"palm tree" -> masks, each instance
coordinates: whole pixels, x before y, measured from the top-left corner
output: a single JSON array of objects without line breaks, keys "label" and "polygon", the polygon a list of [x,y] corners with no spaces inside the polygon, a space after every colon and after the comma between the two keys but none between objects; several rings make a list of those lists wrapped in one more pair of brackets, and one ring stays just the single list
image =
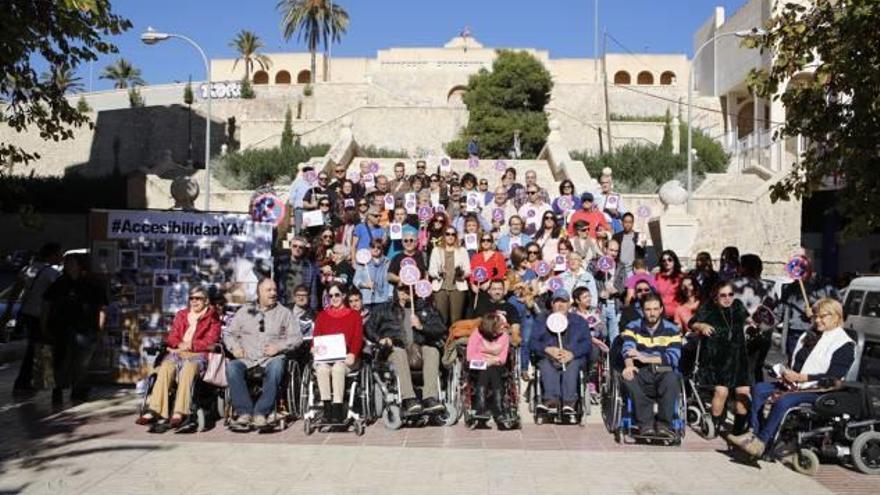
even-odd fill
[{"label": "palm tree", "polygon": [[140,69],[135,68],[132,64],[123,58],[120,58],[113,64],[106,66],[100,78],[114,81],[114,88],[121,89],[145,85],[145,81],[141,77],[141,73]]},{"label": "palm tree", "polygon": [[62,65],[58,66],[53,66],[50,70],[43,73],[42,76],[43,79],[49,81],[62,93],[82,91],[83,87],[80,77],[76,77],[74,72],[68,65]]},{"label": "palm tree", "polygon": [[249,79],[255,63],[262,69],[265,70],[271,66],[271,60],[264,54],[257,53],[260,49],[264,47],[264,44],[256,34],[251,31],[245,30],[241,30],[230,43],[229,46],[235,49],[239,55],[234,62],[233,71],[239,61],[243,61],[245,68],[245,78]]},{"label": "palm tree", "polygon": [[325,55],[331,42],[340,40],[341,34],[345,33],[349,24],[349,17],[344,8],[331,0],[280,0],[276,6],[282,13],[282,30],[284,38],[288,40],[296,34],[298,41],[305,41],[311,55],[311,82],[315,83],[316,71],[316,53],[318,46],[323,44]]}]

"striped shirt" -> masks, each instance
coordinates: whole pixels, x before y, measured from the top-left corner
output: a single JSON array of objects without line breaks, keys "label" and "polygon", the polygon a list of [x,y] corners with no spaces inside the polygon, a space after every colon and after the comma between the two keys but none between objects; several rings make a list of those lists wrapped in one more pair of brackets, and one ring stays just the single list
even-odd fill
[{"label": "striped shirt", "polygon": [[662,359],[661,364],[678,369],[681,352],[682,339],[680,329],[672,323],[664,319],[661,320],[656,329],[652,330],[647,325],[645,319],[639,319],[629,323],[626,328],[620,335],[622,342],[622,349],[623,359],[627,358],[627,352],[632,348],[647,356],[658,356]]}]

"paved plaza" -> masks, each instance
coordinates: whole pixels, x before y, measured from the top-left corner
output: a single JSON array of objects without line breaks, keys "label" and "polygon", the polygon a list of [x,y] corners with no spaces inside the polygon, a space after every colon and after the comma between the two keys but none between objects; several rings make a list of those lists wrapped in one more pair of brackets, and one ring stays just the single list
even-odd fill
[{"label": "paved plaza", "polygon": [[222,428],[192,435],[152,435],[133,423],[137,397],[131,388],[101,388],[98,400],[53,411],[46,392],[27,399],[12,399],[10,391],[16,362],[0,369],[3,405],[0,409],[0,493],[243,493],[311,493],[315,494],[372,493],[449,493],[460,490],[475,493],[532,494],[570,493],[637,494],[744,493],[769,494],[878,493],[880,479],[864,476],[840,465],[823,465],[817,478],[805,477],[778,463],[747,464],[729,456],[722,440],[706,441],[691,432],[679,448],[617,445],[601,424],[596,411],[585,426],[535,426],[527,417],[521,431],[501,432],[493,430],[471,431],[460,424],[451,428],[433,427],[389,431],[380,423],[371,426],[362,438],[349,433],[317,433],[306,437],[299,421],[283,432],[266,435],[230,433]]}]

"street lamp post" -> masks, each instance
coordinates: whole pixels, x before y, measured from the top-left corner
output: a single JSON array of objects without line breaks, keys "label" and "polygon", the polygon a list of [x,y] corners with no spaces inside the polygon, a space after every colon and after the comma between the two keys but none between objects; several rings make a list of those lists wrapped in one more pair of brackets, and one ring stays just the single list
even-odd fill
[{"label": "street lamp post", "polygon": [[212,90],[210,66],[210,62],[202,48],[194,41],[190,38],[180,34],[159,32],[155,31],[152,27],[148,27],[146,31],[140,35],[142,42],[148,45],[153,45],[170,38],[176,38],[184,40],[196,48],[203,60],[205,68],[207,87],[206,129],[205,136],[205,199],[205,211],[210,211],[210,165],[211,113]]},{"label": "street lamp post", "polygon": [[687,212],[691,213],[691,208],[693,189],[693,157],[694,153],[692,147],[692,95],[695,84],[695,69],[697,60],[701,51],[707,46],[720,38],[727,36],[735,36],[741,38],[766,34],[766,32],[762,29],[755,28],[750,30],[743,30],[720,33],[705,41],[695,52],[691,63],[688,84],[687,111],[687,146],[686,150],[687,154]]}]

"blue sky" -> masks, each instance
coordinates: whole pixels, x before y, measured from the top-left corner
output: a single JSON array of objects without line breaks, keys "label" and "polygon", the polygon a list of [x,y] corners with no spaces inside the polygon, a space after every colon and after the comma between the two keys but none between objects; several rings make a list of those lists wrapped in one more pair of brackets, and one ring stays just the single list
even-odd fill
[{"label": "blue sky", "polygon": [[[468,25],[476,39],[490,47],[526,47],[549,50],[552,58],[569,57],[591,57],[593,53],[593,0],[544,0],[538,3],[514,0],[344,0],[339,2],[351,15],[351,25],[341,44],[333,47],[334,56],[374,56],[377,50],[394,46],[440,46]],[[139,42],[139,35],[148,25],[160,30],[185,34],[200,43],[211,58],[233,57],[229,42],[240,29],[253,30],[265,41],[265,51],[304,51],[305,47],[294,40],[286,43],[281,36],[280,19],[273,0],[112,0],[114,10],[132,21],[135,27],[115,39],[122,55],[140,68],[147,83],[156,84],[203,77],[203,68],[196,52],[181,41],[173,40],[150,47]],[[693,33],[713,12],[715,6],[723,6],[729,16],[747,0],[600,0],[600,33],[604,28],[633,52],[672,53],[691,53]],[[110,82],[98,79],[101,69],[117,57],[104,57],[94,64],[93,83],[95,90],[110,88]],[[89,86],[89,69],[87,65],[79,70],[86,90]],[[622,48],[609,41],[609,52],[624,52]]]}]

